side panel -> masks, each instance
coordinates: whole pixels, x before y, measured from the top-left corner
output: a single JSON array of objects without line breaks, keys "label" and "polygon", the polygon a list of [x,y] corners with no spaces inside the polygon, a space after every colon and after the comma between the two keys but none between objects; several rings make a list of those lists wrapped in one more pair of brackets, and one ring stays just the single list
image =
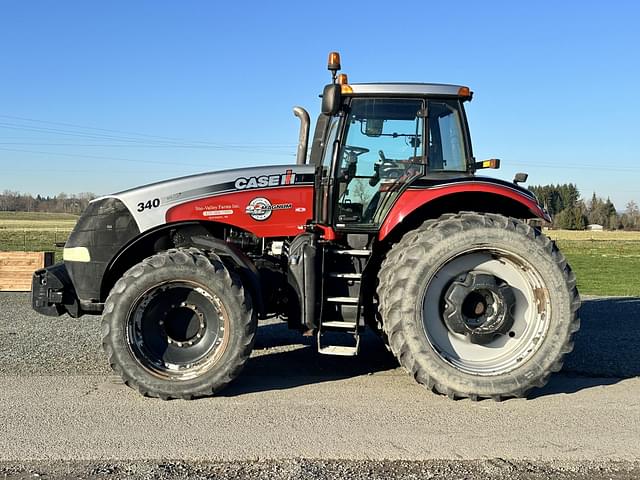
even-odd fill
[{"label": "side panel", "polygon": [[[415,186],[408,189],[399,197],[384,221],[379,232],[378,239],[382,240],[400,223],[415,210],[436,199],[453,194],[473,192],[487,193],[517,201],[529,210],[533,216],[550,222],[550,218],[533,197],[526,195],[515,188],[482,180],[470,180],[457,182],[453,184],[446,184],[430,187]],[[469,205],[466,209],[473,210],[473,205]]]},{"label": "side panel", "polygon": [[313,211],[313,186],[289,186],[256,190],[242,191],[211,196],[184,203],[170,208],[166,214],[166,223],[189,220],[209,220],[241,228],[259,237],[295,236],[301,233],[301,226],[305,225],[312,217]]},{"label": "side panel", "polygon": [[[129,210],[133,216],[140,231],[143,232],[162,225],[167,221],[168,211],[189,203],[204,201],[212,197],[226,196],[240,192],[255,193],[250,199],[264,197],[266,192],[277,188],[312,186],[314,181],[314,167],[307,165],[281,165],[238,169],[200,174],[161,182],[114,194],[109,196],[120,200]],[[248,205],[239,203],[233,198],[238,207],[244,209]],[[196,218],[203,219],[202,213]]]}]

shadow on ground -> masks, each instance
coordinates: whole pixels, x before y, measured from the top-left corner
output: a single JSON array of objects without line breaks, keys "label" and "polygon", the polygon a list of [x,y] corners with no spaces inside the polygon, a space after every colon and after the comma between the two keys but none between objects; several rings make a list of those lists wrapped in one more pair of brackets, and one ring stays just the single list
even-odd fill
[{"label": "shadow on ground", "polygon": [[[231,396],[258,391],[286,389],[309,384],[332,381],[391,370],[398,368],[396,360],[386,349],[382,341],[370,332],[363,336],[360,355],[356,357],[335,357],[317,354],[314,337],[302,337],[295,331],[289,330],[284,322],[260,326],[256,344],[257,355],[252,357],[243,373],[223,394]],[[623,379],[640,375],[640,349],[637,344],[640,337],[640,298],[623,297],[584,300],[580,314],[582,322],[580,331],[576,334],[574,351],[566,357],[562,373],[554,375],[547,386],[532,392],[531,398],[561,393],[573,393],[584,389],[616,383]]]},{"label": "shadow on ground", "polygon": [[260,326],[254,350],[257,354],[252,356],[240,377],[231,385],[223,391],[222,395],[233,396],[252,392],[292,388],[309,384],[333,381],[395,369],[399,367],[397,362],[379,338],[370,331],[362,334],[359,355],[354,357],[345,357],[318,354],[315,337],[303,337],[296,331],[289,330],[285,323]]},{"label": "shadow on ground", "polygon": [[542,389],[531,392],[534,397],[560,393],[571,393],[587,388],[614,384],[625,378],[640,376],[640,297],[618,297],[618,298],[585,299],[580,312],[581,322],[581,329],[576,333],[574,350],[566,357],[562,374],[553,376],[550,382]]}]

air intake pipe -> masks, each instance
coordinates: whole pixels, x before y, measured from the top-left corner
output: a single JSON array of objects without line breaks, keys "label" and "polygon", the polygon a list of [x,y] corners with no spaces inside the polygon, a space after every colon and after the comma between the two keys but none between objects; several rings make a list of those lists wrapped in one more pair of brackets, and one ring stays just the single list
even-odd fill
[{"label": "air intake pipe", "polygon": [[310,126],[310,118],[308,112],[303,108],[296,105],[293,109],[294,115],[299,118],[301,123],[300,128],[299,141],[297,151],[296,164],[301,165],[306,164],[308,141]]}]

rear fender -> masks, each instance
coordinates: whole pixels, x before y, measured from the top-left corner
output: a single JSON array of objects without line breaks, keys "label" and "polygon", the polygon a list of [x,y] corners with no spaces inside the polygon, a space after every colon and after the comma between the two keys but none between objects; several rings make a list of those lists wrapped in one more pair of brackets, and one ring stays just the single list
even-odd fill
[{"label": "rear fender", "polygon": [[513,188],[501,185],[493,185],[482,182],[475,182],[471,181],[464,184],[435,188],[408,189],[398,198],[382,225],[378,235],[378,240],[382,241],[394,232],[406,230],[409,225],[416,225],[429,218],[436,218],[445,213],[455,213],[461,211],[475,211],[501,214],[518,218],[539,218],[545,221],[551,221],[549,216],[538,203],[533,195],[529,196]]}]

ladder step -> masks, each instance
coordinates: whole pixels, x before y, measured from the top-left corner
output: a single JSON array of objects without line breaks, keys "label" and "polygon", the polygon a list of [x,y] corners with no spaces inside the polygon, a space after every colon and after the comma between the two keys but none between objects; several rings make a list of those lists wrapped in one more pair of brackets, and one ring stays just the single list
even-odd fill
[{"label": "ladder step", "polygon": [[357,305],[359,300],[357,297],[327,297],[326,300],[327,302],[351,305]]},{"label": "ladder step", "polygon": [[358,345],[354,346],[343,346],[329,345],[327,346],[321,347],[318,349],[319,353],[327,355],[348,356],[356,356],[359,350]]},{"label": "ladder step", "polygon": [[362,274],[360,273],[351,273],[333,272],[329,272],[329,277],[336,278],[355,279],[353,280],[360,279],[361,279]]},{"label": "ladder step", "polygon": [[329,252],[340,255],[363,256],[368,256],[372,255],[370,250],[362,249],[333,249]]},{"label": "ladder step", "polygon": [[321,329],[328,328],[351,329],[355,329],[357,328],[357,324],[352,322],[338,321],[326,321],[321,323]]}]

